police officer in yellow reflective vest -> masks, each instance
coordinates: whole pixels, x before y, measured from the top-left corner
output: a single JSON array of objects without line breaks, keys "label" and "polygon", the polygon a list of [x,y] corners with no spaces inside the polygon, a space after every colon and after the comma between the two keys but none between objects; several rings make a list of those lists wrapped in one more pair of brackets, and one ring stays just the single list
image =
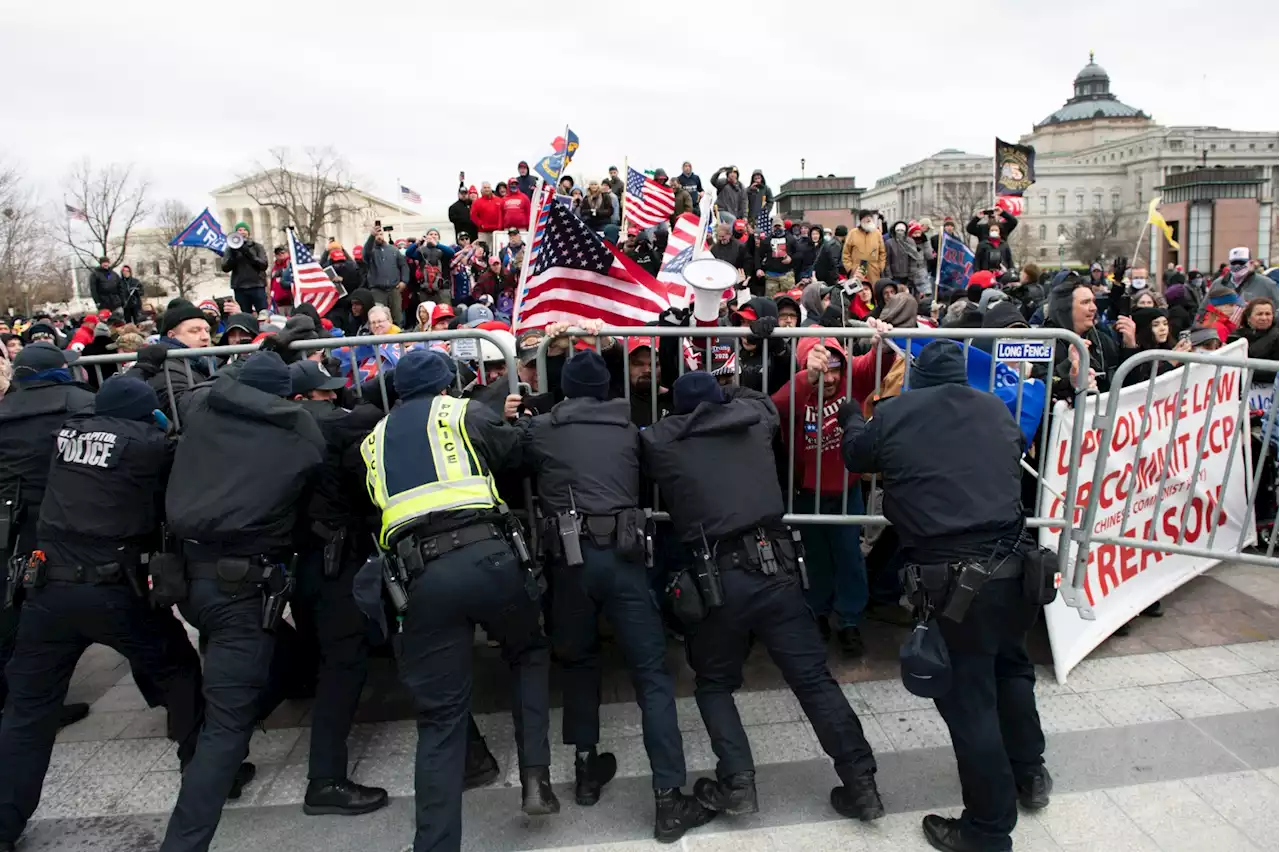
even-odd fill
[{"label": "police officer in yellow reflective vest", "polygon": [[470,698],[474,625],[478,623],[498,642],[513,673],[513,715],[525,814],[546,815],[560,810],[549,778],[548,695],[549,647],[541,628],[538,583],[509,544],[506,508],[496,493],[492,472],[521,464],[520,434],[489,408],[445,394],[454,377],[443,354],[418,349],[403,356],[395,369],[394,386],[402,402],[377,425],[361,446],[370,497],[381,512],[380,545],[393,569],[406,579],[408,605],[398,643],[400,676],[414,701],[419,724],[415,784],[417,827],[413,852],[458,852],[461,842],[461,803]]}]

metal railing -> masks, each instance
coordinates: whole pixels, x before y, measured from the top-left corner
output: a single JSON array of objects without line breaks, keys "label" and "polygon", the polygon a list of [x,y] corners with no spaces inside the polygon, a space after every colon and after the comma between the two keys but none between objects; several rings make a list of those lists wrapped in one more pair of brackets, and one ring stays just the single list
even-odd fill
[{"label": "metal railing", "polygon": [[[383,346],[399,347],[398,356],[414,344],[466,340],[487,341],[496,346],[503,356],[506,377],[512,394],[519,393],[519,378],[516,358],[509,341],[491,331],[476,329],[459,329],[445,331],[405,333],[394,335],[325,338],[291,342],[288,349],[309,354],[350,348],[352,356],[347,359],[348,370],[344,373],[358,398],[363,394],[362,385],[367,381],[376,381],[384,401],[388,398],[385,373],[398,359],[389,358]],[[205,375],[211,377],[233,359],[259,351],[262,345],[256,343],[196,348],[172,348],[166,354],[166,360],[182,364],[188,385],[195,385],[192,362],[203,362]],[[137,358],[137,352],[81,357],[72,364],[74,370],[83,370],[86,379],[91,367],[99,386],[104,379],[103,366],[133,364]],[[175,427],[181,429],[180,413],[169,369],[163,372],[167,398]],[[374,375],[371,379],[362,379],[362,366],[355,357],[355,349],[369,346]],[[476,372],[478,384],[486,384],[486,372],[481,365]],[[455,379],[457,390],[463,390],[461,373]]]},{"label": "metal railing", "polygon": [[[883,514],[849,514],[849,488],[859,487],[857,477],[846,472],[842,464],[831,474],[848,476],[848,486],[842,490],[840,513],[821,512],[823,465],[821,413],[814,456],[813,512],[797,511],[797,453],[792,445],[796,434],[796,376],[803,368],[796,357],[799,340],[807,338],[835,338],[845,347],[876,337],[876,332],[864,326],[843,328],[809,327],[776,329],[771,337],[785,342],[789,367],[784,387],[789,387],[787,415],[783,424],[787,456],[786,475],[786,524],[844,524],[874,526],[889,524]],[[651,339],[660,346],[664,338],[681,338],[700,346],[704,364],[711,363],[709,349],[717,342],[732,341],[734,363],[741,367],[744,347],[750,347],[751,329],[744,327],[698,328],[669,326],[607,327],[596,333],[577,328],[565,332],[568,337],[596,337],[595,346],[600,349],[604,338],[613,338],[623,357],[623,396],[630,400],[632,393],[630,375],[632,338]],[[1059,328],[1022,329],[917,328],[895,329],[884,337],[891,341],[905,341],[909,349],[911,340],[951,339],[963,344],[966,368],[974,340],[1061,341],[1076,349],[1082,364],[1089,364],[1088,349],[1081,337]],[[1065,505],[1062,517],[1042,516],[1044,491],[1038,487],[1034,514],[1026,519],[1029,528],[1051,527],[1058,530],[1058,560],[1064,577],[1069,577],[1071,528],[1065,521]],[[1034,472],[1040,478],[1047,462],[1048,427],[1053,399],[1051,379],[1046,385],[1036,458],[1040,468]],[[549,388],[548,353],[555,339],[547,337],[540,343],[537,356],[537,381],[540,390]],[[658,420],[659,370],[650,368],[649,391],[652,421]],[[1071,454],[1078,459],[1084,432],[1084,423],[1078,418],[1071,437]],[[1080,371],[1073,393],[1078,403],[1087,391],[1088,371]],[[1024,382],[1018,381],[1013,415],[1020,424],[1023,407]],[[1064,584],[1064,597],[1073,607],[1084,601],[1074,585]],[[761,388],[767,392],[770,387],[770,357],[762,357]],[[884,378],[884,358],[875,358],[875,387],[880,389]],[[1077,467],[1072,466],[1067,475],[1066,493],[1076,493]],[[665,521],[669,516],[660,509],[660,496],[656,485],[653,494],[655,517]],[[844,398],[852,399],[852,371],[844,369]],[[818,381],[816,409],[820,414],[824,409],[825,387]],[[998,363],[992,354],[988,385],[994,389]],[[911,359],[905,359],[903,387],[910,386]],[[682,351],[676,353],[677,375],[687,370]],[[870,492],[873,504],[880,477],[870,474]],[[740,368],[725,376],[735,384],[740,381]],[[569,345],[567,355],[572,358],[574,347]]]},{"label": "metal railing", "polygon": [[[1277,426],[1274,402],[1263,420],[1261,449],[1245,494],[1246,508],[1236,545],[1228,550],[1214,549],[1222,513],[1216,509],[1203,513],[1210,530],[1207,547],[1194,547],[1155,540],[1160,527],[1153,523],[1141,536],[1102,536],[1095,531],[1101,495],[1122,396],[1117,391],[1109,395],[1106,411],[1095,411],[1093,427],[1098,430],[1098,457],[1080,527],[1072,532],[1081,553],[1088,553],[1092,544],[1107,544],[1203,558],[1224,559],[1275,568],[1276,564],[1276,535],[1272,535],[1265,554],[1244,553],[1245,542],[1255,521],[1255,504]],[[1127,376],[1146,365],[1168,360],[1180,365],[1205,364],[1215,367],[1211,388],[1219,387],[1225,370],[1239,371],[1240,401],[1232,419],[1225,472],[1219,492],[1226,497],[1237,467],[1233,462],[1240,449],[1242,437],[1251,433],[1248,389],[1255,371],[1275,373],[1277,364],[1266,360],[1209,353],[1148,350],[1127,359],[1118,369],[1111,382],[1114,389],[1122,388]],[[1152,517],[1158,519],[1175,465],[1168,461],[1173,457],[1191,374],[1190,369],[1182,369],[1178,390],[1165,410],[1172,412],[1167,443],[1148,455],[1165,460],[1156,489]],[[1199,481],[1211,434],[1218,393],[1210,392],[1204,400],[1204,421],[1197,434],[1194,465],[1188,480],[1187,494],[1177,513],[1176,542],[1187,538],[1188,511],[1195,496],[1194,484]],[[1145,459],[1143,448],[1151,423],[1157,383],[1148,380],[1134,456]],[[1140,465],[1134,465],[1126,484],[1121,526],[1129,518],[1140,473]],[[1072,584],[1081,589],[1087,572],[1080,570],[1072,578]],[[1245,476],[1252,457],[1246,452]]]}]

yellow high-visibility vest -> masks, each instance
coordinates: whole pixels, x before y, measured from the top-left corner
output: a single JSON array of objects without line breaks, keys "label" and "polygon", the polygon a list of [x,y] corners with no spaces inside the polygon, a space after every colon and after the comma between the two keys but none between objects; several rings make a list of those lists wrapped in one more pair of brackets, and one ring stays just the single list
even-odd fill
[{"label": "yellow high-visibility vest", "polygon": [[[435,396],[431,400],[428,414],[413,401],[382,419],[361,444],[361,454],[366,466],[366,484],[371,500],[383,511],[379,542],[385,549],[400,528],[433,512],[468,509],[494,509],[502,503],[493,480],[473,447],[465,425],[465,414],[469,401],[448,396]],[[395,466],[395,480],[414,483],[393,492],[388,491],[388,464]],[[393,420],[392,438],[388,440],[387,427]]]}]

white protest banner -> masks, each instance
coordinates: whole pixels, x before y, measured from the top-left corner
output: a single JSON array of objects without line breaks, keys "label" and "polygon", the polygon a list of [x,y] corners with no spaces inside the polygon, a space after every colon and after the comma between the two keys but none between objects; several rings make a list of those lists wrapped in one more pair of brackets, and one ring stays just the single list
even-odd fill
[{"label": "white protest banner", "polygon": [[[1094,535],[1138,538],[1182,546],[1208,548],[1211,532],[1218,530],[1211,549],[1228,553],[1235,549],[1247,510],[1246,493],[1250,481],[1249,440],[1239,439],[1235,455],[1228,458],[1243,393],[1241,368],[1218,368],[1208,364],[1190,364],[1157,377],[1144,433],[1143,424],[1148,382],[1113,391],[1121,395],[1099,494],[1090,494],[1100,452],[1101,429],[1094,426],[1095,413],[1107,411],[1108,395],[1089,396],[1081,412],[1060,403],[1051,427],[1048,462],[1043,473],[1044,498],[1052,516],[1062,512],[1061,500],[1052,493],[1063,494],[1070,464],[1078,467],[1075,523],[1080,523],[1089,500],[1097,500]],[[1059,597],[1045,611],[1057,680],[1063,684],[1069,671],[1104,640],[1148,606],[1216,564],[1219,560],[1091,541],[1083,590],[1097,618],[1089,622]],[[1086,417],[1080,460],[1069,458],[1073,419]],[[1056,551],[1059,530],[1042,528],[1039,543]],[[1242,341],[1219,351],[1226,357],[1245,355]],[[1205,447],[1196,482],[1191,482],[1202,435]],[[1190,370],[1185,393],[1179,394],[1184,370]],[[1251,528],[1244,541],[1251,544],[1255,535]],[[1124,511],[1133,487],[1128,517]]]}]

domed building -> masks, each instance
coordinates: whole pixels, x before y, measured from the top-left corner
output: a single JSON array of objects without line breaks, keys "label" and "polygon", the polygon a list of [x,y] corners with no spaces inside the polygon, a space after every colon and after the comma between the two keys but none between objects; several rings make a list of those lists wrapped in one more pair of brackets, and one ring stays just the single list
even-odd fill
[{"label": "domed building", "polygon": [[1121,102],[1110,90],[1110,78],[1106,71],[1095,62],[1091,51],[1088,64],[1074,78],[1074,94],[1063,106],[1035,125],[1031,135],[1023,137],[1023,144],[1034,144],[1038,157],[1047,157],[1069,153],[1129,136],[1154,126],[1154,121],[1144,111]]},{"label": "domed building", "polygon": [[[1225,217],[1203,225],[1181,224],[1200,235],[1180,254],[1157,251],[1155,257],[1203,269],[1224,262],[1232,245],[1248,245],[1253,254],[1275,265],[1277,254],[1276,186],[1280,179],[1277,132],[1239,131],[1207,126],[1162,126],[1141,109],[1127,104],[1112,93],[1110,77],[1091,52],[1088,63],[1074,76],[1073,95],[1018,140],[1036,148],[1036,183],[1025,192],[1023,214],[1011,240],[1017,263],[1035,262],[1041,266],[1090,262],[1094,257],[1078,257],[1076,234],[1092,229],[1100,234],[1096,244],[1102,256],[1130,255],[1145,224],[1148,202],[1195,169],[1248,169],[1252,188],[1232,217],[1236,222],[1228,232]],[[994,163],[991,153],[969,154],[947,149],[878,180],[862,197],[862,206],[883,211],[888,221],[929,217],[936,224],[947,215],[962,225],[974,211],[991,205]],[[1251,240],[1240,239],[1244,232],[1253,232]],[[992,137],[1001,130],[993,124]]]}]

